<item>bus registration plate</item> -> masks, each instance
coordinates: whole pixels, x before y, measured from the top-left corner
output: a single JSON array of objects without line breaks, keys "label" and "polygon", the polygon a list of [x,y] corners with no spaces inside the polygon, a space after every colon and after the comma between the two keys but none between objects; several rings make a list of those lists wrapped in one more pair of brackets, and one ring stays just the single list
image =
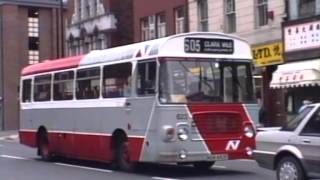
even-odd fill
[{"label": "bus registration plate", "polygon": [[211,154],[209,158],[211,159],[209,160],[216,161],[221,161],[228,160],[229,159],[228,154]]}]

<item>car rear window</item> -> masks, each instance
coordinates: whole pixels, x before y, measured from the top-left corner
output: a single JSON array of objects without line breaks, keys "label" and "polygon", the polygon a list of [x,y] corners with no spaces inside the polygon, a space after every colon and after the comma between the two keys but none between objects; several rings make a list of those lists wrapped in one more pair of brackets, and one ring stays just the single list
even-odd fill
[{"label": "car rear window", "polygon": [[313,108],[313,106],[307,106],[307,107],[303,109],[303,110],[290,120],[285,123],[281,130],[284,131],[294,131],[301,122],[309,113]]}]

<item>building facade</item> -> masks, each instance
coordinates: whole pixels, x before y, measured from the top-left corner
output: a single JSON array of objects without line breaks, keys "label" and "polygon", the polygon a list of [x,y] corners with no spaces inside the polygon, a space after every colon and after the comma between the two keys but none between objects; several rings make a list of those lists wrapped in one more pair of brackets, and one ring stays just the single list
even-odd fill
[{"label": "building facade", "polygon": [[188,12],[186,0],[164,0],[160,1],[156,0],[134,0],[133,8],[134,14],[134,42],[137,42],[154,39],[180,33],[188,32],[188,19],[187,12]]},{"label": "building facade", "polygon": [[67,55],[75,55],[87,53],[92,50],[103,49],[133,43],[133,0],[123,0],[119,1],[115,0],[75,0],[73,1],[68,1],[68,12],[66,24],[66,46]]},{"label": "building facade", "polygon": [[315,102],[320,102],[319,94],[320,90],[320,0],[290,0],[288,4],[288,19],[282,25],[282,29],[284,49],[284,54],[285,64],[279,66],[276,72],[274,72],[271,87],[284,90],[285,108],[288,114],[294,114],[298,112],[303,103],[308,101]]},{"label": "building facade", "polygon": [[253,53],[255,60],[255,82],[257,87],[256,92],[259,99],[266,112],[266,117],[263,123],[268,126],[280,124],[282,123],[285,116],[284,99],[281,90],[275,90],[268,88],[273,74],[278,64],[283,64],[282,53],[282,43],[281,22],[287,17],[285,0],[255,0],[251,1],[235,0],[189,0],[189,17],[190,31],[208,31],[229,33],[237,35],[248,41],[252,45]]},{"label": "building facade", "polygon": [[19,101],[18,97],[20,72],[23,67],[29,64],[38,63],[40,59],[52,59],[61,56],[62,51],[61,40],[59,41],[61,34],[60,19],[61,5],[59,1],[55,0],[0,0],[0,83],[0,129],[17,129],[19,126]]}]

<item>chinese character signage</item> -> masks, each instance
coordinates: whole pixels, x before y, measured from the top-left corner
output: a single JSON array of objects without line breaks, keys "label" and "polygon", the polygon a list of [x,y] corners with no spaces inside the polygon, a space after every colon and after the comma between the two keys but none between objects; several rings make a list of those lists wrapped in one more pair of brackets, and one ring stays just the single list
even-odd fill
[{"label": "chinese character signage", "polygon": [[284,28],[284,34],[285,52],[286,52],[309,49],[318,48],[320,47],[320,20],[312,22],[295,25],[292,25]]},{"label": "chinese character signage", "polygon": [[320,57],[320,15],[312,17],[294,20],[287,21],[283,23],[282,29],[284,48],[284,58],[286,62],[293,61],[297,61],[313,59]]},{"label": "chinese character signage", "polygon": [[282,64],[283,62],[283,51],[282,44],[281,42],[277,42],[275,43],[257,46],[253,46],[252,49],[252,53],[254,58],[254,62],[255,66],[265,66],[277,64]]}]

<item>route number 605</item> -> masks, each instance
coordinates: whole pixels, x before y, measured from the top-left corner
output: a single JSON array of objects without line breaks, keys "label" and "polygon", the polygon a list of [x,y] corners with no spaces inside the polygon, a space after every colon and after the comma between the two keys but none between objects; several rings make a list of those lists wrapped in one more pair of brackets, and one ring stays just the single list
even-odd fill
[{"label": "route number 605", "polygon": [[185,39],[185,51],[188,52],[198,52],[198,54],[201,50],[200,40],[198,39]]}]

